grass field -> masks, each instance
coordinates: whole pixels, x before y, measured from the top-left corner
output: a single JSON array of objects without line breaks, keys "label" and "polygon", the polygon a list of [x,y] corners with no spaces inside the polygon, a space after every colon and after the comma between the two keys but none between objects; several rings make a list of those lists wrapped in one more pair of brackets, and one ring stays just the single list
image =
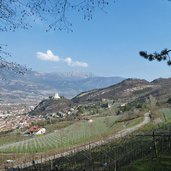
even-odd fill
[{"label": "grass field", "polygon": [[136,119],[132,122],[125,123],[123,122],[119,123],[115,123],[115,121],[121,116],[109,116],[107,117],[100,117],[94,118],[92,123],[88,123],[90,122],[84,120],[80,121],[77,122],[69,126],[40,137],[35,137],[31,139],[18,142],[0,146],[0,152],[3,153],[23,153],[42,152],[52,150],[52,149],[59,150],[63,149],[77,145],[80,145],[87,142],[100,139],[105,136],[107,136],[118,131],[129,127],[139,123],[144,119],[142,118],[138,118]]},{"label": "grass field", "polygon": [[171,122],[171,109],[169,108],[164,108],[160,110],[165,116],[167,122]]}]

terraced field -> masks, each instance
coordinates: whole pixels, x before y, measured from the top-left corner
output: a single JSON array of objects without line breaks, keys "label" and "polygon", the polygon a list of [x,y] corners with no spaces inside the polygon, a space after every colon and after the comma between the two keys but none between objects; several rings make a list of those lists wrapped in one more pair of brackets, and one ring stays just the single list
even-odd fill
[{"label": "terraced field", "polygon": [[106,136],[107,134],[111,134],[111,133],[123,128],[124,124],[125,123],[115,123],[115,122],[118,118],[118,116],[110,116],[108,117],[101,117],[93,119],[93,122],[91,123],[87,121],[80,121],[65,128],[61,129],[40,137],[35,137],[31,139],[27,140],[0,146],[0,152],[7,153],[25,153],[40,152],[44,152],[53,149],[59,150],[65,148],[80,144],[82,144],[91,140],[95,140],[101,138],[101,136]]}]

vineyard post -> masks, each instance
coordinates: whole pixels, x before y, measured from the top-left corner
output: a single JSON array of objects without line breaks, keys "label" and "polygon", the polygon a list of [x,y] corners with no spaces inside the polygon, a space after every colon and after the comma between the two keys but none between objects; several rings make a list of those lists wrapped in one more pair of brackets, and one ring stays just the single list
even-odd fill
[{"label": "vineyard post", "polygon": [[155,153],[155,157],[158,158],[158,155],[157,144],[155,136],[155,133],[153,129],[153,135],[152,133],[153,139],[153,141]]},{"label": "vineyard post", "polygon": [[55,150],[53,154],[54,156],[54,161],[55,159]]},{"label": "vineyard post", "polygon": [[47,161],[47,157],[46,152],[45,150],[45,163]]},{"label": "vineyard post", "polygon": [[41,155],[41,165],[42,163],[42,153]]},{"label": "vineyard post", "polygon": [[50,167],[52,171],[53,169],[53,160],[50,161],[51,167]]},{"label": "vineyard post", "polygon": [[162,111],[163,117],[165,122],[167,122],[167,120],[165,115]]},{"label": "vineyard post", "polygon": [[169,138],[168,136],[169,146],[169,150],[171,147],[171,130],[169,126],[168,132]]},{"label": "vineyard post", "polygon": [[163,149],[164,143],[164,138],[162,138],[161,142],[162,141],[161,150],[163,153],[164,147]]},{"label": "vineyard post", "polygon": [[115,169],[114,167],[115,170],[113,171],[117,171],[117,159],[115,159]]},{"label": "vineyard post", "polygon": [[1,162],[2,166],[3,167],[4,162],[3,158],[4,160],[4,154],[3,152],[1,157],[2,161],[2,164]]},{"label": "vineyard post", "polygon": [[141,155],[140,155],[142,159],[143,155],[142,144],[142,140],[140,143]]}]

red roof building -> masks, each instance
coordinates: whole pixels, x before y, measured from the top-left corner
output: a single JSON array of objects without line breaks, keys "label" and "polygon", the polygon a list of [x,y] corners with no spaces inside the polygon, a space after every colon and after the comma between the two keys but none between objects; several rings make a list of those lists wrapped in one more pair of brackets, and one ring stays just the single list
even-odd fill
[{"label": "red roof building", "polygon": [[30,127],[28,131],[32,134],[37,132],[42,128],[38,126],[32,126],[31,129]]}]

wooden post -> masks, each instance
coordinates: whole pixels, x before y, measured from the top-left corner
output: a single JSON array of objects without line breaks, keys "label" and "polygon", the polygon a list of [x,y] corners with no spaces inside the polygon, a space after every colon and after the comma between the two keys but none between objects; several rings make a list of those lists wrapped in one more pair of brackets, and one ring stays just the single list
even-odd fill
[{"label": "wooden post", "polygon": [[53,160],[49,161],[52,163],[50,163],[51,165],[51,170],[53,170]]},{"label": "wooden post", "polygon": [[168,139],[169,143],[169,150],[171,147],[171,131],[169,126],[168,136],[169,135]]},{"label": "wooden post", "polygon": [[158,158],[158,155],[157,144],[155,136],[155,133],[153,129],[153,135],[152,133],[153,138],[154,148],[155,153],[155,157]]},{"label": "wooden post", "polygon": [[115,171],[117,171],[117,160],[115,160]]},{"label": "wooden post", "polygon": [[165,123],[167,120],[165,114],[162,112]]},{"label": "wooden post", "polygon": [[43,162],[43,158],[41,153],[41,165]]}]

